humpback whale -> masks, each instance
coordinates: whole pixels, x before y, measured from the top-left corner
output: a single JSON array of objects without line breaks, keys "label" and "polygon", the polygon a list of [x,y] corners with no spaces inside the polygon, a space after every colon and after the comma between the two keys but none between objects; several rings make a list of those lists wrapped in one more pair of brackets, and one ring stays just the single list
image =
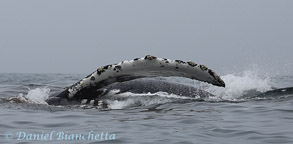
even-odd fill
[{"label": "humpback whale", "polygon": [[225,83],[215,72],[203,65],[197,64],[191,61],[185,62],[181,60],[172,60],[164,58],[158,58],[147,54],[145,57],[135,59],[128,61],[123,61],[119,63],[100,67],[98,69],[81,80],[60,92],[56,93],[49,97],[47,103],[51,105],[58,105],[79,104],[85,100],[97,104],[101,98],[107,94],[110,90],[117,89],[121,92],[135,92],[139,93],[150,92],[159,92],[159,91],[187,96],[208,96],[213,95],[194,87],[181,84],[177,84],[155,79],[148,79],[146,78],[169,77],[183,77],[191,79],[209,83],[216,86],[225,87]]}]

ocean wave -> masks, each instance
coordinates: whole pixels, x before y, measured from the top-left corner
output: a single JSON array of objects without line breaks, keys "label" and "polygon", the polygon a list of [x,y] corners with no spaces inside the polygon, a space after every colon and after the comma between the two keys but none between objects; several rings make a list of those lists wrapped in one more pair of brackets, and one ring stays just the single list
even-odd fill
[{"label": "ocean wave", "polygon": [[[278,97],[278,95],[284,95],[284,91],[275,91],[274,95],[272,96],[272,91],[276,85],[273,81],[271,77],[263,74],[259,70],[250,69],[252,70],[247,70],[237,73],[227,74],[220,77],[227,83],[225,88],[213,86],[213,85],[200,82],[183,79],[165,78],[161,80],[175,81],[176,83],[187,84],[189,83],[192,86],[197,87],[214,95],[206,97],[196,96],[191,97],[189,96],[170,94],[165,92],[147,93],[134,93],[128,92],[120,93],[119,90],[112,90],[105,96],[103,96],[103,101],[107,106],[108,109],[119,109],[142,106],[146,106],[163,104],[170,103],[201,101],[212,102],[241,102],[246,101],[252,99],[266,99],[266,95],[274,97]],[[28,88],[27,94],[20,93],[15,97],[9,99],[15,102],[19,102],[35,104],[43,104],[47,105],[46,101],[51,93],[51,89],[47,86],[34,87],[33,88]],[[291,91],[289,91],[285,94],[290,94]],[[54,92],[55,91],[53,86],[52,88]]]}]

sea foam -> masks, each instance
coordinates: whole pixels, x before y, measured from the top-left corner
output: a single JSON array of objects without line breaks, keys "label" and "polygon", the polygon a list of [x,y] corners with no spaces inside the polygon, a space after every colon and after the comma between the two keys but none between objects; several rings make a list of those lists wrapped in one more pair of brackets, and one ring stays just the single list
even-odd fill
[{"label": "sea foam", "polygon": [[28,94],[24,95],[25,94],[21,93],[16,97],[15,98],[19,100],[21,102],[25,102],[35,104],[47,104],[46,100],[48,99],[50,91],[50,89],[46,87],[42,87],[44,88],[38,88],[30,89],[29,87]]}]

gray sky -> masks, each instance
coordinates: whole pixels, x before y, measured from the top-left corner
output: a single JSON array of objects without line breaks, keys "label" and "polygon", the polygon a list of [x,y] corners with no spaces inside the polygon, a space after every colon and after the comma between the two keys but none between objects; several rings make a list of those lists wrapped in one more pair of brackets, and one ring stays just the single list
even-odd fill
[{"label": "gray sky", "polygon": [[99,66],[115,63],[124,60],[128,60],[148,54],[173,59],[191,60],[209,67],[221,73],[248,66],[252,64],[256,64],[265,69],[275,70],[289,74],[293,71],[292,47],[293,43],[293,0],[287,0],[192,0],[86,0],[18,0],[0,0],[0,72],[27,73],[89,73],[93,71]]}]

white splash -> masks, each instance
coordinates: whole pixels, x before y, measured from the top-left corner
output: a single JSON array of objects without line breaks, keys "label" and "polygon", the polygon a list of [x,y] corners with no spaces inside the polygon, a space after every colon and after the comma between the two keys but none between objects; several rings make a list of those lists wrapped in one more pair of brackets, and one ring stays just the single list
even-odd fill
[{"label": "white splash", "polygon": [[47,106],[47,102],[44,100],[47,100],[49,96],[50,90],[49,88],[45,87],[44,88],[40,88],[30,89],[30,87],[27,95],[25,95],[21,93],[16,97],[13,97],[9,99],[13,101],[14,101],[30,103],[35,104],[46,104]]},{"label": "white splash", "polygon": [[223,88],[211,86],[204,86],[204,83],[203,86],[204,90],[213,94],[220,98],[224,99],[228,99],[231,100],[236,99],[242,96],[247,94],[247,92],[251,91],[264,92],[272,89],[273,84],[271,81],[270,77],[262,75],[259,71],[255,70],[246,70],[242,72],[237,74],[228,74],[220,77],[225,81],[227,87]]}]

